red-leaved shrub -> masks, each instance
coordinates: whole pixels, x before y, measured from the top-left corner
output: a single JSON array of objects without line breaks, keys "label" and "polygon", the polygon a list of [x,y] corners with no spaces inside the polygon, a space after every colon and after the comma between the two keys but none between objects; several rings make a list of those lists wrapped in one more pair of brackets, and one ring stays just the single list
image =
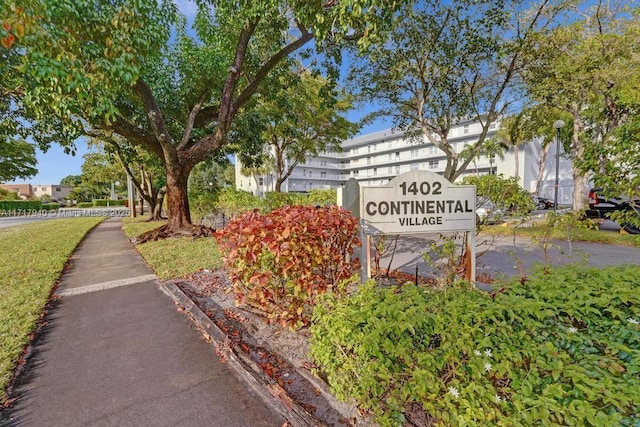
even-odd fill
[{"label": "red-leaved shrub", "polygon": [[218,244],[234,286],[235,299],[238,304],[246,303],[268,315],[270,319],[288,327],[297,328],[308,325],[317,296],[328,291],[337,292],[340,284],[354,275],[359,267],[359,260],[353,256],[355,248],[361,246],[357,233],[357,220],[347,211],[335,206],[319,208],[307,206],[287,206],[263,215],[256,211],[245,213],[231,221],[226,227],[216,233]]}]

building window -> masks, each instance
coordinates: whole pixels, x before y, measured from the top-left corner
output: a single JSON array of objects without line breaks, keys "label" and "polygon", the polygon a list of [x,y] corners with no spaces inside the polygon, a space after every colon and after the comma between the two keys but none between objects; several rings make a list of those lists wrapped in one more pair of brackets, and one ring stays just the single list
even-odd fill
[{"label": "building window", "polygon": [[393,172],[393,168],[394,167],[390,166],[388,168],[388,174],[392,174]]},{"label": "building window", "polygon": [[412,163],[410,166],[410,170],[415,171],[413,170],[418,170],[419,168],[419,164],[417,163]]},{"label": "building window", "polygon": [[393,143],[394,142],[390,141],[388,143],[388,148],[392,148],[393,147]]},{"label": "building window", "polygon": [[370,144],[367,148],[369,154],[370,152],[371,154],[371,146]]},{"label": "building window", "polygon": [[440,163],[436,160],[432,160],[430,161],[429,162],[429,168],[432,169],[437,169],[438,167],[438,163]]},{"label": "building window", "polygon": [[359,170],[355,170],[357,171],[354,171],[354,176],[357,177],[359,176]]},{"label": "building window", "polygon": [[388,160],[391,161],[392,161],[393,157],[392,153],[389,153],[388,156]]},{"label": "building window", "polygon": [[377,176],[377,168],[373,168],[373,175],[376,176]]},{"label": "building window", "polygon": [[418,157],[419,155],[419,149],[415,148],[411,150],[411,156],[414,157]]},{"label": "building window", "polygon": [[396,174],[400,174],[400,167],[401,166],[397,165],[395,167],[395,172]]},{"label": "building window", "polygon": [[400,153],[398,152],[396,152],[395,155],[396,160],[399,160],[400,158]]},{"label": "building window", "polygon": [[258,180],[258,185],[260,186],[264,186],[264,179],[263,177],[259,177]]},{"label": "building window", "polygon": [[359,154],[358,153],[358,148],[353,148],[351,151],[353,155]]},{"label": "building window", "polygon": [[320,175],[321,177],[322,178],[326,178],[327,174],[326,171],[321,171]]},{"label": "building window", "polygon": [[371,157],[367,157],[367,165],[370,165],[371,163]]},{"label": "building window", "polygon": [[359,161],[359,159],[353,159],[352,162],[354,165],[357,165]]},{"label": "building window", "polygon": [[464,125],[463,129],[463,133],[466,134],[470,133],[469,132],[469,125],[467,124],[468,125]]}]

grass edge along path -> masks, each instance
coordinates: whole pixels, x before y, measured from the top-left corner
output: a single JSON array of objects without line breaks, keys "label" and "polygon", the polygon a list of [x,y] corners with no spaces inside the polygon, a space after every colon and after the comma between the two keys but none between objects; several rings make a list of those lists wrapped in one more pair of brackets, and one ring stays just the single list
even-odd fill
[{"label": "grass edge along path", "polygon": [[6,392],[13,378],[16,365],[38,324],[45,308],[69,258],[88,232],[106,218],[100,217],[88,217],[51,220],[0,229],[0,320],[0,405],[0,409],[6,402]]},{"label": "grass edge along path", "polygon": [[510,224],[504,225],[496,225],[485,228],[481,233],[505,236],[513,236],[514,232],[517,236],[543,240],[546,239],[568,241],[566,240],[594,243],[610,244],[636,247],[640,248],[640,235],[634,235],[590,229],[571,227],[568,229],[563,227],[555,228],[549,226],[544,223],[539,223],[531,226],[519,227]]},{"label": "grass edge along path", "polygon": [[[140,255],[144,258],[148,266],[153,270],[160,280],[167,280],[186,276],[199,270],[215,270],[221,268],[223,263],[214,237],[202,237],[198,238],[186,237],[175,238],[175,237],[140,244],[135,246]],[[135,219],[126,217],[123,222],[123,229],[128,237],[132,238],[148,231],[164,225],[167,221],[147,221],[143,218]]]}]

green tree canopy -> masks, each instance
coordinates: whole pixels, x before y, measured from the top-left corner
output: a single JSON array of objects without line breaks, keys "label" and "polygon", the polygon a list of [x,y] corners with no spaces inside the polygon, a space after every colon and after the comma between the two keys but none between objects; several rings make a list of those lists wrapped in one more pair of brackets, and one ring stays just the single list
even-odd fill
[{"label": "green tree canopy", "polygon": [[64,177],[63,177],[60,182],[61,185],[77,186],[81,184],[82,180],[82,176],[80,175],[69,175]]},{"label": "green tree canopy", "polygon": [[[553,24],[566,2],[555,4],[547,1],[527,2],[525,7],[520,1],[468,1],[444,2],[428,0],[407,7],[395,17],[393,28],[387,39],[372,45],[351,77],[363,99],[381,101],[382,107],[380,114],[391,116],[396,124],[415,137],[417,143],[430,143],[445,153],[447,160],[444,176],[453,182],[482,150],[492,124],[505,114],[519,98],[517,93],[519,72],[525,63],[524,53],[530,48],[535,33]],[[452,128],[464,121],[479,123],[481,127],[479,136],[472,141],[467,141],[471,151],[461,160],[456,145],[449,142]]]},{"label": "green tree canopy", "polygon": [[[536,43],[528,53],[525,80],[531,100],[546,106],[555,108],[569,115],[569,138],[565,147],[574,164],[574,183],[573,208],[577,210],[586,207],[588,180],[592,176],[613,191],[628,190],[635,186],[628,179],[636,174],[631,173],[638,165],[632,157],[638,150],[637,143],[625,129],[631,129],[638,113],[640,72],[638,8],[631,2],[599,2],[589,5],[574,22],[547,32],[541,32],[536,39]],[[562,117],[550,117],[547,122],[550,129],[554,120]]]},{"label": "green tree canopy", "polygon": [[[279,90],[257,100],[257,110],[265,122],[257,135],[254,130],[246,137],[263,141],[269,148],[266,152],[258,151],[261,155],[261,163],[266,166],[275,173],[275,191],[280,193],[282,185],[299,164],[304,164],[308,157],[314,157],[326,150],[340,150],[342,141],[353,135],[359,128],[343,116],[353,107],[348,96],[334,87],[328,80],[301,68],[281,77]],[[242,160],[249,156],[240,156]]]},{"label": "green tree canopy", "polygon": [[20,72],[33,83],[20,101],[42,128],[32,130],[36,139],[55,134],[61,144],[69,146],[76,137],[83,134],[98,136],[111,132],[157,156],[162,160],[166,175],[168,228],[175,231],[191,227],[186,183],[193,167],[226,147],[235,117],[244,114],[275,68],[316,36],[316,48],[326,47],[326,58],[335,58],[339,40],[371,38],[389,21],[394,9],[383,0],[347,0],[327,3],[302,0],[264,0],[252,2],[231,1],[199,2],[194,34],[186,29],[186,20],[177,13],[174,3],[167,0],[79,0],[72,2],[24,0],[22,9],[17,11],[5,5],[3,11],[28,23],[24,37],[18,40],[23,50]]},{"label": "green tree canopy", "polygon": [[[15,70],[20,61],[20,55],[13,47],[17,37],[24,36],[24,25],[19,18],[9,19],[3,18],[0,22],[0,138],[0,182],[11,181],[17,178],[29,178],[37,173],[37,162],[35,154],[35,146],[25,141],[24,136],[24,121],[20,120],[22,115],[18,109],[19,105],[16,101],[23,92],[19,78]],[[11,10],[18,10],[16,5]]]},{"label": "green tree canopy", "polygon": [[16,178],[27,178],[33,176],[37,173],[37,161],[35,155],[35,147],[31,144],[25,141],[19,140],[6,140],[0,139],[0,182],[12,181]]}]

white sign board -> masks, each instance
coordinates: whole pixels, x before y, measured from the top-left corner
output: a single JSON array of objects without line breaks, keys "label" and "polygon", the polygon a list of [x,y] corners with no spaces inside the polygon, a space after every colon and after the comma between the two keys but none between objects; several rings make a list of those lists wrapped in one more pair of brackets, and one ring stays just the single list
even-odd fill
[{"label": "white sign board", "polygon": [[411,171],[398,176],[384,186],[374,187],[361,187],[360,213],[363,223],[363,232],[368,235],[379,234],[398,234],[436,232],[475,231],[476,212],[476,186],[454,185],[438,174],[428,171]]}]

